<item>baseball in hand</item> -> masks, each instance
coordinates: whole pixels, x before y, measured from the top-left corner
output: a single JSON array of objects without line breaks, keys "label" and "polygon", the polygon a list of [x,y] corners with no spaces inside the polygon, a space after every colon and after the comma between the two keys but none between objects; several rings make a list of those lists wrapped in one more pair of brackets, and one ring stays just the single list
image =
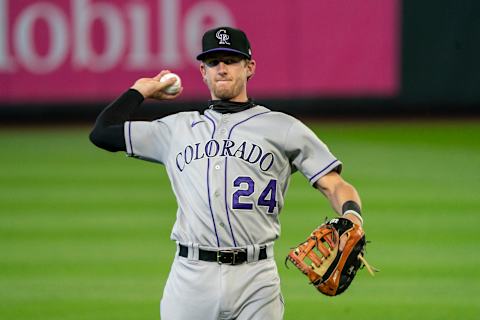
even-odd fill
[{"label": "baseball in hand", "polygon": [[177,74],[173,73],[168,73],[161,77],[159,81],[162,82],[166,81],[171,78],[175,78],[176,80],[173,84],[165,88],[163,91],[168,94],[173,94],[171,95],[178,93],[181,87],[181,80],[179,76]]}]

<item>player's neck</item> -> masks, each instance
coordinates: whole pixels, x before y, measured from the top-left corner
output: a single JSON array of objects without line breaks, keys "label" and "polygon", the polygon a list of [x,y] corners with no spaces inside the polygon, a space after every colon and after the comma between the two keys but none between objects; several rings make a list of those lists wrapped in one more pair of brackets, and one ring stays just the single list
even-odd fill
[{"label": "player's neck", "polygon": [[247,99],[247,101],[243,102],[239,102],[227,100],[210,100],[208,104],[210,109],[223,114],[224,113],[234,113],[243,111],[255,106],[255,104],[252,99]]}]

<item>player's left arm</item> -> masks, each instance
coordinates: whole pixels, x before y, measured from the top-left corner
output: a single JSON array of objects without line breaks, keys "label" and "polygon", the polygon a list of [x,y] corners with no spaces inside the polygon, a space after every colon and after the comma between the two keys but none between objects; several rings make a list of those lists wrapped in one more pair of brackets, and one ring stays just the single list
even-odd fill
[{"label": "player's left arm", "polygon": [[[332,171],[317,180],[314,186],[324,194],[329,201],[334,210],[340,215],[352,209],[352,204],[355,212],[360,215],[361,203],[360,197],[356,189],[342,178],[336,171]],[[346,213],[344,217],[361,226],[363,222],[360,217],[352,213]]]}]

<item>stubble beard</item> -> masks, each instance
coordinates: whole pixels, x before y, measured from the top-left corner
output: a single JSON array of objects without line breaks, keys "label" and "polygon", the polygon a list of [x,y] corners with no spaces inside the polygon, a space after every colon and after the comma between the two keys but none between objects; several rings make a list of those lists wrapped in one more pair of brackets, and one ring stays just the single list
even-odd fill
[{"label": "stubble beard", "polygon": [[230,100],[235,98],[240,95],[240,94],[242,90],[241,86],[238,83],[234,82],[227,86],[225,85],[221,85],[215,84],[213,90],[214,96],[221,100]]},{"label": "stubble beard", "polygon": [[233,90],[229,90],[225,88],[219,88],[221,89],[216,88],[214,91],[215,96],[219,99],[222,100],[229,100],[233,98],[234,98]]}]

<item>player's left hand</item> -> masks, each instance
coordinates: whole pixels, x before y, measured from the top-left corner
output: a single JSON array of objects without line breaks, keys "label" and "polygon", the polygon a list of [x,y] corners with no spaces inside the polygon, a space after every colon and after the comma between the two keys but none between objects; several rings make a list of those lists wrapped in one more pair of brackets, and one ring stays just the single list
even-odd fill
[{"label": "player's left hand", "polygon": [[364,258],[366,245],[365,234],[362,227],[351,222],[350,219],[342,218],[334,218],[315,229],[307,239],[296,247],[292,249],[286,259],[293,262],[295,266],[307,276],[312,284],[322,293],[329,296],[335,296],[345,291],[353,280],[357,271],[362,265],[366,266],[368,271],[373,274],[376,270],[369,265]]},{"label": "player's left hand", "polygon": [[131,88],[136,90],[142,94],[145,99],[166,100],[171,100],[176,98],[183,92],[183,87],[175,94],[169,94],[163,91],[164,89],[173,84],[176,81],[173,78],[162,82],[159,81],[162,76],[171,72],[168,70],[163,70],[153,78],[141,78],[137,80]]}]

